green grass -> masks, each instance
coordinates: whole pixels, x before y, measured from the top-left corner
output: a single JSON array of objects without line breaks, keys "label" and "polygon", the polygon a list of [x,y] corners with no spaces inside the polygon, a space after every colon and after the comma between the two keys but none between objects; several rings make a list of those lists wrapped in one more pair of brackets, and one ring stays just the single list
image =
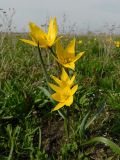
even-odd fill
[{"label": "green grass", "polygon": [[[54,105],[41,88],[47,86],[43,74],[39,60],[37,49],[23,43],[18,39],[25,36],[24,35],[11,34],[13,35],[7,35],[0,47],[0,159],[19,160],[57,160],[90,160],[95,159],[97,160],[108,159],[116,160],[120,158],[119,154],[114,153],[111,149],[103,144],[91,145],[89,144],[84,146],[82,145],[83,141],[86,141],[93,137],[103,136],[110,139],[120,146],[120,70],[120,48],[115,48],[115,46],[106,42],[107,36],[99,35],[96,37],[93,35],[78,36],[77,39],[82,39],[83,43],[76,45],[77,53],[81,51],[86,51],[85,56],[78,61],[76,66],[77,78],[76,82],[78,83],[79,87],[75,97],[73,106],[70,109],[70,136],[69,141],[67,141],[64,129],[64,122],[58,112],[50,112]],[[56,64],[51,55],[46,51],[42,52],[49,75],[56,74]],[[96,117],[85,130],[86,125],[96,114]],[[90,113],[86,119],[84,118],[89,111]],[[117,38],[113,36],[113,40]],[[68,37],[69,40],[72,37]]]}]

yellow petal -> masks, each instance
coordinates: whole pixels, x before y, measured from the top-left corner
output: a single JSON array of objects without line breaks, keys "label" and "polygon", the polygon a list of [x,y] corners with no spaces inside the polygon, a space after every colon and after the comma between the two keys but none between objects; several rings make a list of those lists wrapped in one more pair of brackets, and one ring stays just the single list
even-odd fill
[{"label": "yellow petal", "polygon": [[59,93],[55,93],[50,96],[54,99],[54,100],[60,102],[65,102],[63,101],[62,101],[61,97]]},{"label": "yellow petal", "polygon": [[51,83],[48,83],[51,88],[55,91],[57,92],[61,92],[62,89],[59,87]]},{"label": "yellow petal", "polygon": [[34,37],[36,39],[42,38],[42,39],[46,38],[46,36],[47,34],[39,27],[35,24],[31,22],[30,21],[29,25],[31,32],[31,33]]},{"label": "yellow petal", "polygon": [[75,63],[74,62],[70,62],[70,63],[63,64],[64,67],[69,68],[73,70],[75,69]]},{"label": "yellow petal", "polygon": [[58,110],[64,106],[66,104],[64,103],[59,103],[55,106],[56,107],[51,110],[53,111]]},{"label": "yellow petal", "polygon": [[48,43],[47,39],[44,37],[44,38],[39,36],[38,38],[38,34],[36,38],[35,35],[36,34],[30,33],[29,34],[33,41],[35,41],[37,45],[38,45],[42,48],[47,48],[49,46]]},{"label": "yellow petal", "polygon": [[77,54],[74,60],[75,63],[79,58],[81,58],[85,52],[79,52],[81,53]]},{"label": "yellow petal", "polygon": [[49,46],[48,42],[45,40],[41,40],[39,39],[37,43],[39,44],[39,47],[44,48],[48,48]]},{"label": "yellow petal", "polygon": [[56,43],[56,53],[59,61],[61,61],[63,59],[64,61],[64,50],[60,42],[60,41],[59,39]]},{"label": "yellow petal", "polygon": [[65,102],[66,107],[67,106],[70,106],[73,102],[73,96],[70,96]]},{"label": "yellow petal", "polygon": [[77,74],[74,74],[71,79],[69,83],[69,84],[71,87],[75,79],[76,75]]},{"label": "yellow petal", "polygon": [[48,31],[48,35],[47,36],[51,46],[52,46],[56,38],[58,30],[57,25],[56,18],[52,19],[50,19],[50,21]]},{"label": "yellow petal", "polygon": [[71,90],[71,95],[73,95],[77,90],[78,89],[78,85],[75,85]]},{"label": "yellow petal", "polygon": [[35,24],[31,22],[29,24],[30,29],[30,33],[29,34],[33,40],[38,44],[36,45],[40,44],[38,45],[43,48],[47,48],[49,45],[47,39],[47,34],[39,27]]},{"label": "yellow petal", "polygon": [[37,43],[33,41],[25,39],[19,39],[22,41],[31,45],[36,46],[37,46]]},{"label": "yellow petal", "polygon": [[61,80],[64,81],[69,81],[70,80],[68,75],[64,68],[62,68]]},{"label": "yellow petal", "polygon": [[56,77],[55,76],[51,76],[52,79],[59,85],[61,85],[62,84],[61,80],[60,80]]},{"label": "yellow petal", "polygon": [[73,54],[75,57],[75,37],[68,45],[66,49],[65,48],[65,52],[70,53],[68,54]]}]

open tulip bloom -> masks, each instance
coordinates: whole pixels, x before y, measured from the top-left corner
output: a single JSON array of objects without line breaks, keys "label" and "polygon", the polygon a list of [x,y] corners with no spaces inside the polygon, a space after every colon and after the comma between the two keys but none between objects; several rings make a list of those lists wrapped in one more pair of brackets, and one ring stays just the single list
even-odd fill
[{"label": "open tulip bloom", "polygon": [[65,50],[64,48],[63,48],[60,42],[60,41],[59,39],[56,43],[56,49],[57,61],[62,65],[67,68],[69,68],[73,70],[75,69],[75,62],[80,58],[83,56],[84,52],[81,52],[76,55],[75,54],[75,39],[73,39],[68,45]]},{"label": "open tulip bloom", "polygon": [[61,79],[60,77],[60,79],[56,78],[58,77],[52,76],[52,80],[53,78],[54,80],[58,85],[57,85],[50,83],[49,82],[49,86],[57,93],[52,94],[51,96],[55,101],[59,102],[52,111],[58,110],[64,106],[71,106],[71,105],[73,102],[73,96],[76,91],[77,91],[78,85],[74,85],[73,87],[73,82],[75,78],[75,75],[72,75],[74,76],[70,79],[68,75],[64,69],[62,69]]},{"label": "open tulip bloom", "polygon": [[50,47],[55,43],[58,31],[57,22],[56,23],[56,18],[52,19],[51,17],[49,24],[48,31],[48,33],[46,33],[39,27],[35,24],[31,22],[29,24],[30,32],[29,34],[32,40],[22,39],[20,40],[22,41],[29,44],[34,46],[38,46],[39,44],[39,47],[44,48],[48,48]]},{"label": "open tulip bloom", "polygon": [[[52,79],[62,88],[63,86],[63,88],[67,85],[71,87],[72,86],[75,79],[75,75],[76,77],[75,73],[70,80],[70,78],[64,68],[62,68],[62,72],[60,78],[60,79],[55,76],[51,76]],[[51,85],[53,84],[48,83]]]}]

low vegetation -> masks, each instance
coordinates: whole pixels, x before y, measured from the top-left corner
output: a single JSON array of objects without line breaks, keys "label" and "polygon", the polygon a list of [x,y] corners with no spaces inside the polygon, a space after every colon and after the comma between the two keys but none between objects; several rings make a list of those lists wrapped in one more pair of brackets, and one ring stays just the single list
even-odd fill
[{"label": "low vegetation", "polygon": [[[61,38],[62,44],[65,47],[75,36],[76,40],[76,54],[85,51],[84,56],[77,61],[75,67],[76,77],[75,82],[78,86],[77,90],[74,94],[74,101],[69,108],[69,106],[63,106],[55,111],[52,110],[56,106],[56,102],[51,97],[51,90],[48,86],[42,68],[39,55],[38,48],[23,43],[20,39],[24,37],[28,39],[28,35],[8,32],[6,33],[1,32],[0,37],[0,159],[15,160],[85,160],[119,160],[120,156],[120,77],[120,50],[118,42],[116,46],[116,41],[119,42],[119,36],[114,35],[89,33],[85,35],[65,35]],[[48,76],[54,75],[59,77],[61,73],[59,69],[57,61],[53,57],[51,50],[42,47],[41,52],[47,73]],[[73,71],[66,69],[66,70],[71,76]],[[55,46],[52,47],[54,53],[56,50]],[[48,80],[53,83],[52,79]]]}]

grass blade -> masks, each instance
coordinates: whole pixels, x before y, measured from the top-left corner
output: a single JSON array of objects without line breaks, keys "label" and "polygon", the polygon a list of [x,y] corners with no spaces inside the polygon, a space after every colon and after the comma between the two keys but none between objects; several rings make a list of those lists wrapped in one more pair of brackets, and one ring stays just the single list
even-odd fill
[{"label": "grass blade", "polygon": [[96,118],[97,120],[97,118],[104,109],[106,105],[106,103],[103,104],[105,105],[102,105],[95,115],[92,117],[86,125],[85,128],[86,129],[93,123]]},{"label": "grass blade", "polygon": [[43,87],[39,87],[44,94],[44,95],[48,97],[53,104],[55,104],[54,100],[51,98],[51,94],[50,93],[47,89]]},{"label": "grass blade", "polygon": [[76,132],[76,133],[79,132],[80,133],[80,137],[83,137],[85,131],[85,127],[89,116],[90,112],[88,112],[83,119]]},{"label": "grass blade", "polygon": [[82,144],[82,145],[86,145],[98,142],[103,143],[107,146],[108,146],[112,149],[111,150],[115,152],[115,153],[120,155],[120,147],[116,144],[110,140],[106,138],[102,137],[95,137],[93,138]]}]

